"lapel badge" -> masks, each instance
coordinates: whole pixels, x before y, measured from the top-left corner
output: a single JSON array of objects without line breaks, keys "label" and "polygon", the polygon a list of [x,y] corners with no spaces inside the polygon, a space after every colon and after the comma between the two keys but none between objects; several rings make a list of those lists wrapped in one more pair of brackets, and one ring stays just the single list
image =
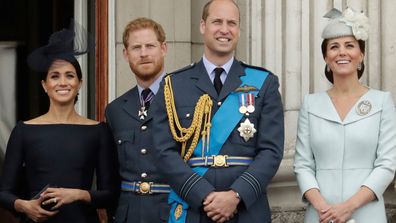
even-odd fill
[{"label": "lapel badge", "polygon": [[178,204],[175,209],[174,212],[174,216],[177,221],[182,215],[183,213],[183,208],[182,204]]},{"label": "lapel badge", "polygon": [[362,116],[366,115],[371,111],[372,105],[369,100],[365,100],[360,102],[359,103],[356,108],[356,110],[357,114]]},{"label": "lapel badge", "polygon": [[138,115],[142,121],[143,119],[144,121],[145,117],[147,117],[147,111],[143,105],[138,112]]},{"label": "lapel badge", "polygon": [[239,133],[240,131],[240,136],[247,142],[249,139],[254,137],[254,133],[256,133],[256,129],[254,128],[254,124],[250,122],[250,121],[247,117],[244,122],[240,123],[240,127],[238,129]]}]

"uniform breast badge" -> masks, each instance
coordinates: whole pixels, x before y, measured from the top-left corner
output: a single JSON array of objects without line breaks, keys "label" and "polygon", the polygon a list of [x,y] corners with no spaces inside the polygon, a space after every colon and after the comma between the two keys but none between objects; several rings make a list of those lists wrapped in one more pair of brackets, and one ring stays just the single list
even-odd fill
[{"label": "uniform breast badge", "polygon": [[248,93],[247,96],[247,112],[249,113],[253,113],[255,110],[255,101],[254,94],[252,93]]},{"label": "uniform breast badge", "polygon": [[147,111],[145,107],[146,106],[142,106],[138,112],[138,115],[141,120],[142,120],[146,119],[144,118],[147,117]]},{"label": "uniform breast badge", "polygon": [[255,97],[253,93],[250,92],[253,91],[258,91],[258,89],[257,88],[253,86],[244,85],[238,88],[234,91],[239,93],[239,112],[247,116],[255,111]]},{"label": "uniform breast badge", "polygon": [[358,115],[363,116],[368,114],[371,110],[372,106],[370,102],[371,101],[365,100],[360,102],[359,103],[356,108],[356,111]]},{"label": "uniform breast badge", "polygon": [[175,219],[177,220],[182,216],[183,212],[183,208],[182,204],[178,204],[175,209],[174,214]]},{"label": "uniform breast badge", "polygon": [[239,96],[239,105],[240,103],[239,111],[241,114],[245,114],[247,112],[246,97],[245,93],[240,93]]},{"label": "uniform breast badge", "polygon": [[240,123],[240,127],[238,129],[239,133],[240,131],[240,136],[247,142],[249,139],[254,137],[254,133],[256,133],[256,129],[254,128],[254,124],[250,122],[250,120],[246,118],[244,122]]}]

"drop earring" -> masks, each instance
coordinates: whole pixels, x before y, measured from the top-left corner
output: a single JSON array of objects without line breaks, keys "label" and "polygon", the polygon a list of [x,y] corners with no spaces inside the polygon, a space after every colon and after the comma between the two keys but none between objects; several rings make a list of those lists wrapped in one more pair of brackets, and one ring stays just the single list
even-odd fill
[{"label": "drop earring", "polygon": [[328,65],[326,63],[326,71],[329,72],[330,72],[330,69]]},{"label": "drop earring", "polygon": [[361,71],[362,67],[362,63],[359,63],[357,67],[357,70],[360,71]]}]

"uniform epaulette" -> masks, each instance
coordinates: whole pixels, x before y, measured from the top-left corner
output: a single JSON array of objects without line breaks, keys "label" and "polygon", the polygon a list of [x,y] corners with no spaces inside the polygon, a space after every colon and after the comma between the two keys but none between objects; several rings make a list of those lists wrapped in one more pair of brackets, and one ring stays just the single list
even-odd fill
[{"label": "uniform epaulette", "polygon": [[261,70],[267,72],[272,73],[271,71],[265,68],[261,67],[248,64],[242,61],[239,61],[243,66],[255,69]]},{"label": "uniform epaulette", "polygon": [[192,63],[189,65],[185,67],[181,68],[177,70],[166,74],[166,76],[173,75],[184,71],[192,68],[195,67],[196,63],[194,63],[196,62]]}]

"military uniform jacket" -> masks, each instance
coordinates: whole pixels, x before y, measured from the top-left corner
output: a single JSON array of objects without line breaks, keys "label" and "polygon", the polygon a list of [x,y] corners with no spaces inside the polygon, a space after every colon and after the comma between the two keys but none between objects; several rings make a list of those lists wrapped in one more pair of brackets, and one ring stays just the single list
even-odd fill
[{"label": "military uniform jacket", "polygon": [[[239,193],[241,199],[237,216],[229,222],[247,222],[251,223],[260,222],[271,222],[271,217],[266,192],[266,188],[277,171],[283,155],[284,131],[284,125],[283,110],[280,95],[278,91],[279,84],[276,76],[270,72],[255,100],[255,112],[249,115],[249,119],[254,125],[257,130],[253,138],[245,142],[238,131],[239,123],[233,130],[219,152],[222,155],[254,157],[254,161],[248,166],[210,167],[203,177],[198,176],[182,159],[179,154],[181,145],[174,140],[170,131],[164,100],[163,85],[159,91],[155,100],[154,141],[156,163],[176,193],[190,205],[187,216],[187,222],[211,222],[202,209],[202,203],[205,197],[212,191],[224,191],[232,189]],[[201,95],[209,94],[213,101],[213,115],[228,95],[241,85],[240,75],[245,75],[244,69],[248,66],[235,59],[220,93],[218,96],[201,59],[200,62],[178,71],[171,75],[174,97],[178,116],[183,127],[189,127],[193,117],[195,105]],[[256,69],[263,69],[261,68],[250,67]],[[244,121],[245,117],[240,120]]]},{"label": "military uniform jacket", "polygon": [[[163,179],[159,175],[152,156],[153,152],[152,137],[152,109],[153,105],[150,106],[147,117],[143,120],[139,119],[138,112],[141,106],[137,86],[130,90],[109,104],[105,110],[106,120],[112,130],[117,147],[121,180],[126,181],[139,181],[159,183],[164,183]],[[152,222],[166,222],[168,218],[170,208],[167,203],[168,194],[160,194],[140,195],[133,192],[121,192],[115,217],[115,222],[131,222],[135,223]]]}]

